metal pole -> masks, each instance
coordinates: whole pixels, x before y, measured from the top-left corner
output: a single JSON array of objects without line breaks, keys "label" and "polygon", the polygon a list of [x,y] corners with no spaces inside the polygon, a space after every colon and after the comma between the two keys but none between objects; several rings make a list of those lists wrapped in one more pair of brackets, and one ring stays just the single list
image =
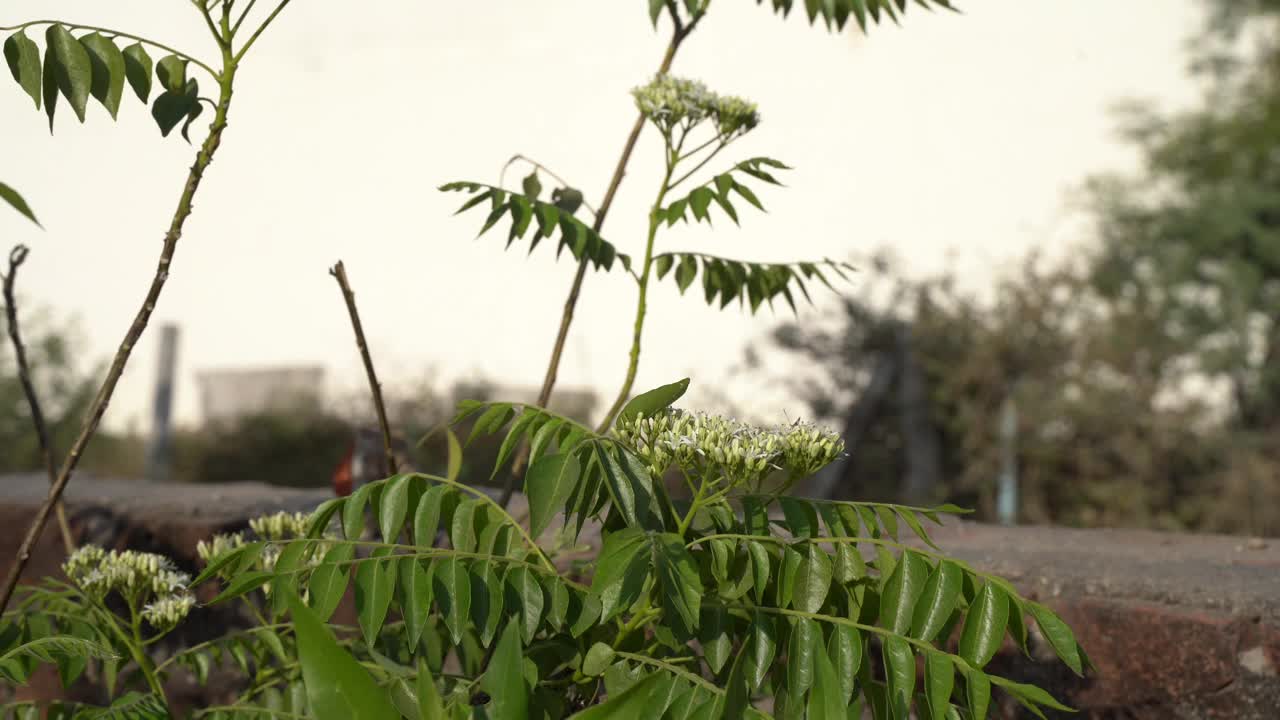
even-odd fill
[{"label": "metal pole", "polygon": [[171,424],[178,337],[178,326],[168,323],[160,329],[160,346],[154,397],[150,444],[148,452],[146,477],[151,481],[162,482],[170,480],[171,464]]},{"label": "metal pole", "polygon": [[1003,525],[1015,525],[1017,521],[1018,493],[1017,452],[1017,439],[1018,423],[1017,410],[1014,396],[1011,391],[1006,397],[1002,407],[1000,431],[1002,458],[1002,468],[998,483],[997,506],[998,521]]}]

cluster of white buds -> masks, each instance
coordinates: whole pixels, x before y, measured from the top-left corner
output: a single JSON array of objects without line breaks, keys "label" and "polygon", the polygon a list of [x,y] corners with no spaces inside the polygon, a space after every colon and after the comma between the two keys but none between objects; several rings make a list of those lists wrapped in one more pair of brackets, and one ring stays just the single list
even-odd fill
[{"label": "cluster of white buds", "polygon": [[[171,560],[160,555],[133,551],[106,551],[99,546],[87,545],[76,550],[63,565],[63,569],[70,581],[91,597],[100,600],[112,592],[117,592],[131,603],[148,603],[147,607],[156,607],[155,617],[165,621],[151,623],[166,630],[171,628],[184,618],[194,603],[194,599],[187,592],[189,576],[178,571]],[[150,615],[144,610],[144,615],[150,623]]]},{"label": "cluster of white buds", "polygon": [[207,565],[212,563],[218,558],[244,545],[245,541],[240,533],[233,534],[217,534],[208,541],[199,541],[196,548],[198,557]]},{"label": "cluster of white buds", "polygon": [[843,454],[845,446],[843,439],[835,432],[812,424],[798,422],[778,430],[785,433],[784,464],[795,477],[807,477],[834,461]]},{"label": "cluster of white buds", "polygon": [[711,119],[715,124],[719,133],[724,136],[747,131],[759,124],[760,117],[756,104],[737,97],[721,96],[711,91],[701,82],[669,75],[657,75],[653,81],[632,91],[637,107],[646,117],[665,131],[682,124],[689,128],[706,119]]},{"label": "cluster of white buds", "polygon": [[297,513],[279,512],[274,514],[254,518],[249,521],[250,529],[259,537],[264,540],[279,541],[305,537],[311,517],[309,513]]},{"label": "cluster of white buds", "polygon": [[843,443],[835,433],[804,424],[772,428],[762,428],[721,416],[699,412],[691,413],[675,409],[666,409],[650,417],[639,416],[618,422],[615,431],[621,440],[634,449],[654,474],[663,474],[673,463],[686,472],[700,473],[711,467],[733,482],[758,481],[773,470],[783,469],[800,476],[810,474],[835,459],[843,450]]},{"label": "cluster of white buds", "polygon": [[172,629],[185,618],[195,604],[194,597],[188,594],[174,594],[162,597],[146,605],[143,609],[141,615],[148,623],[161,632],[166,632]]}]

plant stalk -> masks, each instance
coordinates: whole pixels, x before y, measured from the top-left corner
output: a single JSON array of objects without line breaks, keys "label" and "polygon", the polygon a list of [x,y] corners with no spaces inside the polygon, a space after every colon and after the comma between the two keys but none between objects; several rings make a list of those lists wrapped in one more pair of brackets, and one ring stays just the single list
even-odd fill
[{"label": "plant stalk", "polygon": [[642,333],[647,310],[647,289],[652,272],[654,243],[661,223],[659,213],[669,189],[674,165],[674,153],[669,150],[667,167],[661,187],[650,213],[649,226],[641,275],[638,281],[639,287],[632,342],[627,369],[623,384],[613,404],[597,428],[597,432],[602,434],[608,431],[614,420],[629,398],[637,374],[642,344]]},{"label": "plant stalk", "polygon": [[392,438],[380,384],[378,380],[365,337],[355,301],[355,297],[348,280],[343,262],[339,261],[329,272],[335,278],[342,292],[354,332],[357,346],[360,352],[365,369],[383,441],[386,467],[384,468],[386,475],[394,475],[399,471],[392,444]]},{"label": "plant stalk", "polygon": [[[8,322],[8,332],[14,349],[19,380],[30,409],[32,422],[50,486],[56,482],[56,469],[51,442],[38,396],[34,386],[24,344],[21,337],[17,311],[15,286],[17,271],[30,252],[26,246],[18,245],[10,252],[8,274],[3,277],[3,294]],[[65,550],[69,555],[75,551],[75,540],[65,510],[64,503],[60,500],[53,506]]]},{"label": "plant stalk", "polygon": [[[565,302],[561,320],[536,405],[544,408],[548,406],[556,380],[564,349],[589,262],[588,258],[584,256],[577,269]],[[594,221],[593,228],[596,232],[600,231],[626,173],[626,170],[645,123],[644,115],[639,113],[629,133],[609,184]],[[700,16],[687,26],[676,25],[657,72],[660,76],[669,72],[680,46],[696,26]],[[515,485],[529,457],[529,444],[524,442],[513,461],[511,473],[507,480],[499,504],[505,508],[514,492]]]},{"label": "plant stalk", "polygon": [[103,383],[88,410],[80,432],[71,446],[45,502],[38,511],[18,551],[0,594],[0,612],[6,607],[30,558],[34,546],[45,526],[54,506],[58,503],[85,449],[95,433],[133,350],[146,328],[168,278],[171,263],[186,221],[192,211],[193,201],[204,175],[221,143],[222,134],[226,127],[238,62],[225,47],[223,53],[223,71],[219,76],[219,98],[212,123],[191,167],[163,243],[156,270],[147,294],[132,323],[116,352]]}]

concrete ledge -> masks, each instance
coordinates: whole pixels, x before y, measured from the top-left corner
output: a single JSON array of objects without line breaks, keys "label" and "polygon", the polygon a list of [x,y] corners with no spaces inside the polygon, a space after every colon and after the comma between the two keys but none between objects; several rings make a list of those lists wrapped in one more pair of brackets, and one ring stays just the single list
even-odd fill
[{"label": "concrete ledge", "polygon": [[[1274,720],[1280,717],[1280,540],[1113,530],[1083,530],[1037,527],[1004,528],[961,522],[931,531],[937,543],[949,554],[1009,579],[1027,596],[1052,606],[1072,627],[1099,670],[1082,680],[1060,665],[1032,629],[1032,658],[1008,646],[993,662],[993,672],[1040,685],[1083,712],[1065,717],[1182,720]],[[195,543],[211,534],[244,528],[252,516],[278,510],[308,510],[331,496],[326,490],[291,490],[256,484],[208,486],[169,485],[80,477],[71,486],[67,505],[81,541],[162,552],[193,569]],[[0,477],[0,565],[7,567],[30,518],[43,500],[46,486],[42,476]],[[55,532],[47,532],[27,575],[31,579],[57,572],[62,550]],[[1015,707],[1001,705],[999,717],[1021,717]]]}]

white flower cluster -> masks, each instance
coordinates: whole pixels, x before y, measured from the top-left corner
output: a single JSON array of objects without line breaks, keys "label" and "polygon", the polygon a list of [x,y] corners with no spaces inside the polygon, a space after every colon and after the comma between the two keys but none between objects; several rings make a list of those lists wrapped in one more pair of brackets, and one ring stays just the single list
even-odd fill
[{"label": "white flower cluster", "polygon": [[207,565],[223,555],[244,545],[245,541],[240,533],[233,534],[219,534],[214,536],[208,541],[199,541],[197,545],[197,555]]},{"label": "white flower cluster", "polygon": [[187,616],[195,602],[194,597],[188,594],[166,596],[146,605],[143,609],[141,615],[152,626],[164,632],[172,629]]},{"label": "white flower cluster", "polygon": [[769,428],[758,427],[720,416],[700,412],[692,413],[668,408],[651,417],[639,417],[619,422],[616,429],[618,437],[635,449],[654,474],[661,474],[674,463],[687,472],[699,472],[713,465],[726,476],[736,481],[759,480],[773,470],[784,469],[799,477],[810,474],[838,457],[844,448],[843,441],[835,433],[806,424]]},{"label": "white flower cluster", "polygon": [[760,117],[756,104],[741,98],[717,95],[700,82],[668,75],[658,75],[653,81],[632,91],[638,108],[647,118],[666,130],[685,122],[690,128],[705,119],[710,119],[715,123],[720,134],[727,135],[752,129],[759,123]]},{"label": "white flower cluster", "polygon": [[113,591],[128,599],[131,603],[147,602],[146,608],[156,608],[143,613],[149,622],[154,617],[154,625],[168,630],[184,618],[194,603],[194,598],[186,592],[191,577],[178,571],[171,560],[160,555],[133,551],[106,551],[99,546],[87,545],[75,551],[62,566],[68,578],[88,595],[100,600]]},{"label": "white flower cluster", "polygon": [[250,529],[259,537],[264,540],[279,541],[305,537],[310,520],[311,515],[306,513],[297,513],[280,512],[273,514],[254,518],[249,521]]}]

